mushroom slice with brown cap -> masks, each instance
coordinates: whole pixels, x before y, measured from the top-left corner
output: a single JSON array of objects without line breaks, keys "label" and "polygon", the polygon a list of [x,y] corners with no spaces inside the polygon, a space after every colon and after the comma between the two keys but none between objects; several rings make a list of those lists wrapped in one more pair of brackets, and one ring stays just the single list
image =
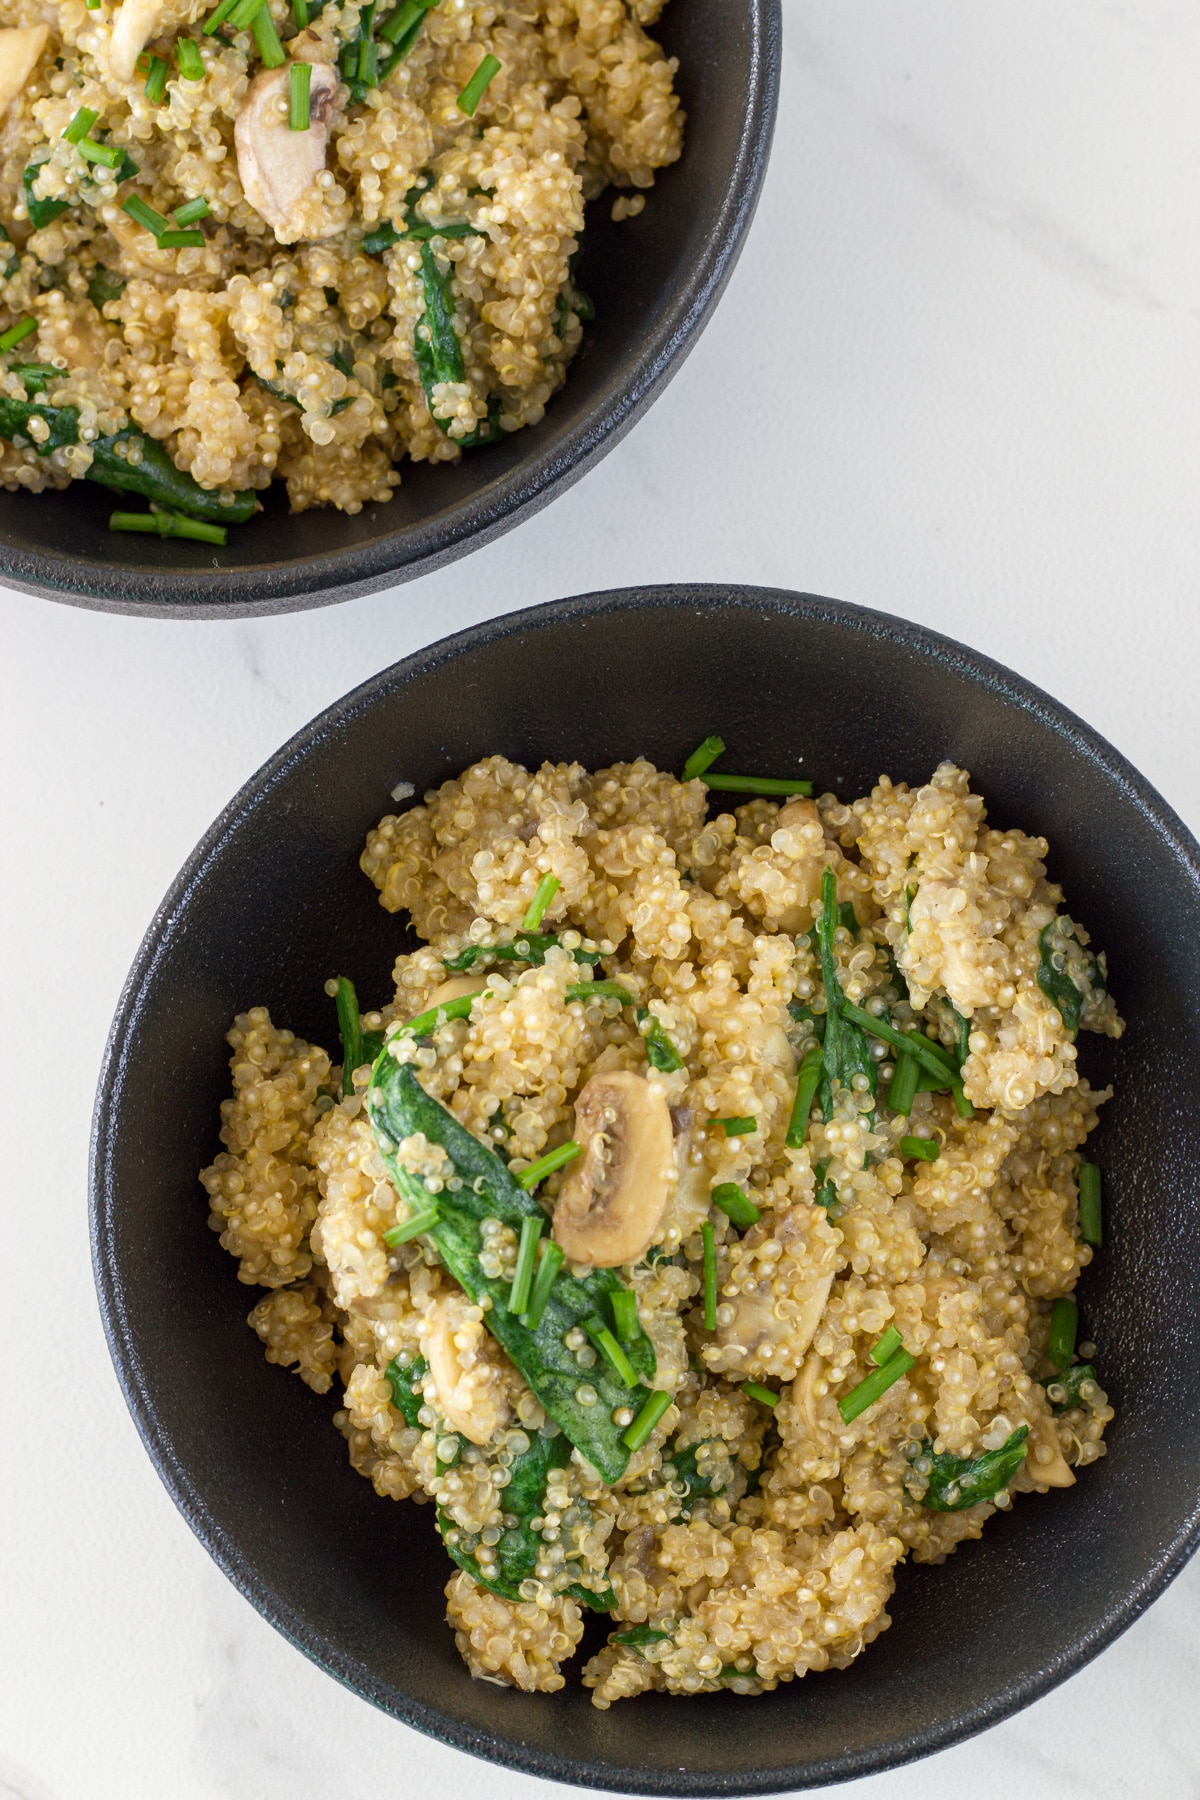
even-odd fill
[{"label": "mushroom slice with brown cap", "polygon": [[309,127],[299,132],[288,125],[289,65],[259,73],[248,88],[234,127],[238,172],[248,202],[272,228],[278,242],[315,241],[336,234],[341,227],[330,217],[313,185],[325,166],[329,119],[333,109],[339,80],[336,70],[326,62],[313,62],[310,88]]},{"label": "mushroom slice with brown cap", "polygon": [[670,1114],[666,1098],[658,1088],[630,1071],[615,1070],[594,1075],[580,1092],[575,1104],[575,1136],[584,1151],[560,1189],[553,1220],[553,1235],[571,1262],[591,1267],[615,1267],[638,1260],[654,1240],[676,1172]]},{"label": "mushroom slice with brown cap", "polygon": [[47,25],[43,24],[27,28],[13,28],[0,30],[0,117],[4,114],[13,101],[24,89],[41,54],[49,34]]}]

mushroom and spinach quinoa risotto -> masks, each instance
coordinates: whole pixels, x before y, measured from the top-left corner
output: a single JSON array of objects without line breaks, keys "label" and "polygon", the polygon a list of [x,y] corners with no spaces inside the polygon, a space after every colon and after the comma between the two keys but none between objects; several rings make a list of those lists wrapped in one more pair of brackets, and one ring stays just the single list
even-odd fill
[{"label": "mushroom and spinach quinoa risotto", "polygon": [[[575,763],[528,770],[491,755],[370,832],[360,863],[390,913],[408,914],[424,946],[397,958],[389,1003],[361,1014],[351,981],[332,978],[343,1060],[251,1009],[230,1030],[234,1095],[222,1106],[224,1150],[202,1177],[220,1239],[246,1283],[268,1289],[248,1317],[271,1361],[344,1398],[335,1418],[354,1466],[386,1499],[428,1501],[449,1558],[448,1617],[473,1676],[526,1689],[558,1690],[589,1610],[606,1615],[607,1641],[581,1672],[599,1708],[646,1690],[763,1692],[808,1671],[845,1667],[884,1629],[898,1561],[939,1562],[1019,1495],[1070,1486],[1102,1454],[1110,1409],[1071,1295],[1101,1238],[1099,1169],[1080,1154],[1105,1099],[1076,1072],[1077,1029],[1121,1035],[1103,963],[1045,875],[1046,841],[990,825],[966,772],[946,762],[917,790],[887,779],[850,805],[792,782],[711,773],[721,740],[708,740],[678,778],[640,759],[591,774]],[[755,796],[728,812],[713,804],[725,791]]]},{"label": "mushroom and spinach quinoa risotto", "polygon": [[70,0],[1,0],[0,23],[0,484],[36,492],[84,477],[149,498],[156,511],[114,515],[114,527],[208,538],[249,517],[272,478],[284,479],[293,510],[331,504],[351,513],[393,495],[401,459],[445,461],[539,420],[578,348],[591,305],[571,278],[588,200],[615,184],[614,219],[639,213],[656,171],[680,156],[683,116],[673,89],[674,63],[647,34],[664,0],[222,0]]}]

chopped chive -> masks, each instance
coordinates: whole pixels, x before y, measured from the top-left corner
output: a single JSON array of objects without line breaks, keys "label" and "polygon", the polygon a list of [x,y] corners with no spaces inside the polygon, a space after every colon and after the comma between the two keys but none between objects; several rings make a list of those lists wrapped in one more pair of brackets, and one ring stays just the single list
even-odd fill
[{"label": "chopped chive", "polygon": [[155,512],[139,513],[114,512],[110,516],[108,528],[113,531],[138,532],[155,534],[161,537],[185,538],[224,546],[227,541],[226,527],[191,519],[161,509]]},{"label": "chopped chive", "polygon": [[535,931],[540,925],[549,906],[560,886],[559,879],[552,874],[543,875],[539,882],[523,918],[521,929],[527,931]]},{"label": "chopped chive", "polygon": [[894,1325],[889,1327],[870,1352],[870,1359],[879,1367],[885,1366],[894,1354],[903,1347],[901,1335]]},{"label": "chopped chive", "polygon": [[510,1313],[521,1314],[528,1308],[538,1244],[545,1221],[536,1215],[530,1215],[523,1219],[515,1268],[507,1308]]},{"label": "chopped chive", "polygon": [[913,1136],[905,1136],[900,1139],[898,1148],[901,1156],[929,1162],[937,1161],[941,1153],[937,1140]]},{"label": "chopped chive", "polygon": [[785,1141],[788,1148],[799,1148],[803,1145],[815,1096],[824,1068],[824,1055],[821,1046],[817,1044],[807,1052],[800,1066],[796,1093]]},{"label": "chopped chive", "polygon": [[914,1056],[906,1052],[897,1055],[895,1069],[887,1097],[887,1105],[894,1112],[906,1116],[911,1112],[920,1073],[920,1065]]},{"label": "chopped chive", "polygon": [[734,1116],[736,1117],[716,1118],[709,1120],[710,1125],[723,1127],[726,1138],[750,1134],[757,1130],[757,1120],[755,1116]]},{"label": "chopped chive", "polygon": [[848,1425],[876,1401],[914,1365],[915,1357],[901,1348],[883,1366],[878,1368],[838,1401],[838,1408],[844,1423]]},{"label": "chopped chive", "polygon": [[518,1184],[529,1192],[549,1174],[581,1155],[581,1146],[573,1140],[560,1145],[538,1158],[517,1176]]},{"label": "chopped chive", "polygon": [[1079,1165],[1078,1182],[1079,1216],[1081,1234],[1085,1242],[1098,1249],[1102,1244],[1101,1173],[1099,1165],[1081,1160]]},{"label": "chopped chive", "polygon": [[565,1259],[564,1252],[558,1244],[551,1240],[539,1243],[536,1271],[533,1279],[528,1310],[522,1316],[522,1323],[530,1330],[535,1330],[539,1325],[555,1281]]},{"label": "chopped chive", "polygon": [[78,110],[62,134],[65,141],[76,144],[89,133],[98,116],[97,111],[85,107]]},{"label": "chopped chive", "polygon": [[174,210],[173,217],[177,226],[182,229],[188,227],[209,216],[211,211],[209,204],[205,198],[199,197]]},{"label": "chopped chive", "polygon": [[0,337],[0,352],[7,352],[37,330],[37,320],[32,317],[26,317],[7,329]]},{"label": "chopped chive", "polygon": [[311,65],[305,62],[293,61],[289,71],[289,101],[288,120],[289,128],[294,131],[308,130],[311,122],[310,99]]},{"label": "chopped chive", "polygon": [[96,143],[89,138],[85,137],[77,142],[76,147],[81,155],[89,162],[115,170],[121,163],[125,154],[124,149],[116,145]]},{"label": "chopped chive", "polygon": [[1078,1305],[1072,1297],[1061,1297],[1053,1302],[1047,1348],[1048,1359],[1061,1371],[1065,1371],[1070,1365],[1074,1354],[1078,1326]]},{"label": "chopped chive", "polygon": [[715,1331],[717,1324],[717,1267],[714,1228],[707,1222],[700,1227],[703,1246],[703,1306],[704,1328],[709,1331]]},{"label": "chopped chive", "polygon": [[372,38],[367,38],[362,44],[359,52],[357,78],[362,85],[369,88],[378,86],[378,46]]},{"label": "chopped chive", "polygon": [[621,1289],[612,1295],[611,1302],[617,1339],[626,1345],[636,1341],[640,1333],[636,1294],[630,1289]]},{"label": "chopped chive", "polygon": [[804,780],[747,777],[720,773],[705,776],[706,785],[713,790],[775,796],[799,796],[810,797],[813,790],[813,782]]},{"label": "chopped chive", "polygon": [[205,70],[199,47],[193,38],[182,37],[176,41],[176,57],[181,77],[190,81],[199,82],[205,80]]},{"label": "chopped chive", "polygon": [[392,45],[396,44],[422,22],[426,12],[435,4],[437,0],[403,0],[401,4],[391,13],[378,32],[379,38]]},{"label": "chopped chive", "polygon": [[439,1215],[436,1208],[430,1207],[414,1214],[405,1222],[387,1230],[382,1234],[383,1242],[390,1248],[395,1248],[426,1232],[438,1222]]},{"label": "chopped chive", "polygon": [[215,35],[226,21],[233,10],[236,0],[220,0],[219,4],[202,26],[202,32],[206,35]]},{"label": "chopped chive", "polygon": [[570,985],[566,990],[566,997],[568,1001],[580,1000],[585,1001],[595,998],[608,998],[621,1000],[622,1005],[634,1004],[634,998],[617,980],[602,980]]},{"label": "chopped chive", "polygon": [[749,1397],[772,1408],[778,1404],[780,1395],[761,1384],[753,1381],[749,1381],[742,1384],[742,1391]]},{"label": "chopped chive", "polygon": [[158,239],[159,247],[164,249],[194,247],[204,247],[206,240],[203,233],[198,230],[166,230]]},{"label": "chopped chive", "polygon": [[641,1448],[672,1403],[670,1394],[661,1390],[652,1392],[633,1422],[622,1435],[621,1441],[631,1452]]},{"label": "chopped chive", "polygon": [[282,66],[287,59],[268,5],[263,3],[255,13],[251,22],[251,27],[264,67],[270,70]]},{"label": "chopped chive", "polygon": [[929,1042],[914,1034],[905,1035],[885,1020],[877,1017],[848,1001],[843,1000],[839,1009],[842,1016],[861,1026],[866,1031],[903,1053],[911,1054],[926,1071],[941,1081],[948,1087],[961,1086],[956,1072],[946,1060],[929,1046]]},{"label": "chopped chive", "polygon": [[337,977],[335,996],[338,1024],[343,1050],[342,1092],[344,1098],[354,1093],[353,1073],[364,1062],[361,1016],[355,986],[347,977]]},{"label": "chopped chive", "polygon": [[309,16],[307,0],[292,0],[292,7],[293,17],[298,30],[303,30],[308,26]]},{"label": "chopped chive", "polygon": [[489,53],[482,59],[475,72],[459,94],[456,103],[459,110],[467,116],[473,116],[484,93],[491,82],[500,71],[502,66],[499,60]]},{"label": "chopped chive", "polygon": [[266,0],[235,0],[228,14],[228,23],[231,29],[236,31],[248,28],[256,15],[268,1]]},{"label": "chopped chive", "polygon": [[598,1316],[593,1315],[583,1320],[583,1328],[596,1349],[617,1373],[626,1387],[633,1390],[638,1384],[638,1377],[628,1357],[613,1334]]},{"label": "chopped chive", "polygon": [[169,229],[168,221],[139,196],[135,194],[126,199],[122,204],[122,208],[128,215],[158,238]]},{"label": "chopped chive", "polygon": [[723,754],[726,748],[724,740],[719,735],[709,735],[688,758],[683,767],[681,779],[685,783],[703,774],[717,758]]},{"label": "chopped chive", "polygon": [[469,1017],[473,1003],[482,996],[478,993],[462,995],[439,1006],[431,1008],[409,1020],[401,1028],[401,1035],[425,1036],[445,1022]]},{"label": "chopped chive", "polygon": [[761,1211],[736,1183],[727,1182],[720,1184],[712,1190],[710,1197],[712,1203],[730,1219],[731,1223],[740,1228],[746,1228],[761,1220]]},{"label": "chopped chive", "polygon": [[965,1094],[965,1090],[961,1080],[956,1080],[950,1085],[956,1110],[961,1118],[968,1119],[974,1117],[974,1107]]},{"label": "chopped chive", "polygon": [[165,59],[157,55],[153,55],[150,60],[149,72],[144,87],[145,96],[154,104],[159,104],[165,96],[166,83],[169,72],[169,65]]}]

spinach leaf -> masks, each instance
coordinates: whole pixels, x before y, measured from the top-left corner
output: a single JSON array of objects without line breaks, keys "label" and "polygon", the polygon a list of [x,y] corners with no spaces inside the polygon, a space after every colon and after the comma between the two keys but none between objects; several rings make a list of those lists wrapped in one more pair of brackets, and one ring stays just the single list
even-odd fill
[{"label": "spinach leaf", "polygon": [[23,172],[22,180],[28,217],[35,230],[39,230],[70,208],[70,202],[53,198],[41,199],[35,198],[32,188],[49,156],[48,152],[44,156],[26,166]]},{"label": "spinach leaf", "polygon": [[9,246],[12,252],[0,273],[6,281],[19,272],[21,259],[19,251],[12,244],[11,238],[4,226],[0,224],[0,242]]},{"label": "spinach leaf", "polygon": [[401,1369],[394,1357],[385,1370],[385,1375],[391,1389],[392,1403],[402,1414],[408,1427],[415,1428],[419,1423],[419,1412],[424,1403],[422,1384],[429,1367],[427,1360],[419,1355],[407,1368]]},{"label": "spinach leaf", "polygon": [[[428,1230],[450,1272],[474,1301],[490,1299],[486,1326],[514,1362],[545,1411],[609,1484],[622,1476],[630,1457],[612,1413],[627,1406],[637,1412],[648,1396],[648,1387],[629,1390],[603,1358],[584,1372],[563,1340],[593,1314],[611,1318],[610,1296],[623,1287],[614,1270],[596,1269],[576,1278],[565,1266],[555,1281],[539,1324],[531,1330],[507,1307],[511,1282],[486,1276],[479,1265],[482,1220],[496,1217],[518,1231],[525,1217],[546,1217],[537,1201],[520,1186],[501,1158],[471,1135],[445,1107],[425,1093],[410,1065],[401,1064],[385,1049],[374,1065],[366,1106],[375,1139],[399,1193],[407,1192],[412,1179],[395,1162],[395,1144],[418,1132],[447,1151],[462,1185],[457,1191],[444,1190],[433,1202],[422,1193],[421,1203],[436,1206],[437,1219]],[[650,1339],[643,1333],[626,1351],[643,1382],[652,1382],[657,1363]],[[580,1403],[576,1391],[587,1386],[598,1396],[591,1406]]]},{"label": "spinach leaf", "polygon": [[990,1499],[1012,1479],[1025,1460],[1029,1426],[1023,1424],[1017,1428],[1000,1448],[973,1459],[962,1459],[949,1454],[933,1455],[931,1440],[925,1440],[919,1448],[918,1456],[929,1459],[931,1467],[927,1486],[920,1503],[930,1510],[948,1512],[961,1510]]},{"label": "spinach leaf", "polygon": [[1072,1038],[1077,1036],[1082,1013],[1102,1000],[1106,995],[1104,958],[1090,953],[1080,942],[1077,935],[1078,928],[1069,917],[1062,915],[1052,920],[1039,935],[1038,985],[1059,1011],[1064,1025]]},{"label": "spinach leaf", "polygon": [[125,278],[98,265],[94,271],[87,288],[87,295],[92,304],[100,309],[109,301],[116,299],[122,294],[127,283]]},{"label": "spinach leaf", "polygon": [[1080,1390],[1084,1382],[1098,1380],[1094,1367],[1089,1361],[1072,1366],[1043,1384],[1047,1388],[1060,1387],[1066,1390],[1063,1400],[1051,1401],[1052,1411],[1056,1414],[1063,1413],[1080,1404]]},{"label": "spinach leaf", "polygon": [[[819,943],[826,1000],[824,1044],[824,1074],[817,1094],[826,1123],[832,1118],[835,1086],[852,1088],[854,1075],[865,1075],[873,1098],[877,1089],[877,1064],[871,1055],[868,1039],[861,1027],[841,1015],[840,1009],[843,993],[838,976],[833,937],[840,921],[836,893],[836,880],[832,868],[827,866],[822,880],[822,913],[819,930]],[[868,1121],[873,1129],[874,1111]]]}]

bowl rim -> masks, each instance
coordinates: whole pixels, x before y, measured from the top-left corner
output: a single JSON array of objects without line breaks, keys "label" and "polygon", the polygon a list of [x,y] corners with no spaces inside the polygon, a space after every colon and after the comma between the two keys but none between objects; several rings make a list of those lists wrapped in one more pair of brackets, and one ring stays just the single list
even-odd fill
[{"label": "bowl rim", "polygon": [[115,1202],[112,1162],[121,1104],[125,1045],[139,1015],[144,994],[185,922],[191,894],[230,840],[329,731],[374,706],[379,698],[441,665],[503,638],[646,605],[745,607],[833,625],[930,659],[1030,714],[1106,775],[1143,817],[1190,879],[1200,901],[1200,844],[1155,788],[1100,733],[1037,686],[980,652],[927,627],[869,608],[816,595],[748,585],[688,582],[606,590],[560,599],[481,622],[422,648],[382,670],[324,709],[292,737],[243,784],[192,852],[156,911],[123,987],[101,1065],[90,1139],[89,1212],[94,1274],[104,1331],[120,1387],[151,1461],[175,1503],[212,1558],[254,1608],[312,1661],[360,1697],[432,1738],[500,1766],[586,1788],[696,1800],[702,1797],[780,1793],[836,1783],[892,1769],[948,1748],[1013,1715],[1076,1673],[1126,1630],[1173,1581],[1200,1545],[1200,1494],[1171,1539],[1132,1588],[1103,1614],[1090,1632],[1031,1674],[937,1725],[912,1731],[881,1747],[760,1772],[648,1771],[542,1752],[472,1727],[452,1715],[410,1700],[376,1678],[278,1599],[212,1514],[183,1466],[157,1413],[129,1324],[112,1232]]},{"label": "bowl rim", "polygon": [[782,61],[782,0],[747,0],[748,52],[745,108],[736,152],[728,171],[717,219],[699,257],[648,329],[642,348],[623,375],[616,390],[539,449],[535,427],[528,452],[508,473],[432,518],[393,531],[368,543],[319,556],[219,570],[97,566],[84,556],[16,546],[0,540],[0,581],[18,590],[79,607],[149,617],[207,619],[274,614],[341,602],[422,576],[498,538],[577,481],[622,439],[678,371],[706,324],[741,254],[763,185],[777,113]]}]

